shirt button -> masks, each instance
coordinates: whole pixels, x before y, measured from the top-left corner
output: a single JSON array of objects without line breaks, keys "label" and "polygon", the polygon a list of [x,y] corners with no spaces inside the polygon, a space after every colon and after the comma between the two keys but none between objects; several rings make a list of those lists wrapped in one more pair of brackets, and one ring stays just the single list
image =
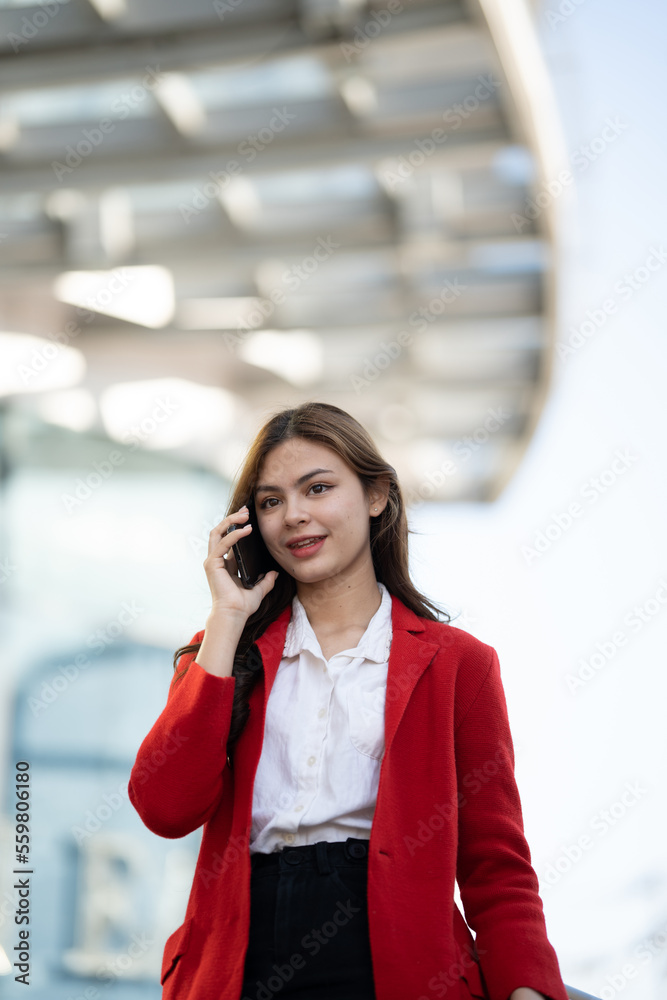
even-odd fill
[{"label": "shirt button", "polygon": [[323,718],[326,714],[326,710],[325,708],[321,708],[318,712],[318,716],[319,718]]},{"label": "shirt button", "polygon": [[300,811],[304,809],[303,805],[299,805],[295,807],[294,811]]},{"label": "shirt button", "polygon": [[315,762],[316,761],[316,757],[314,756],[310,756],[308,759],[307,763],[312,766]]},{"label": "shirt button", "polygon": [[295,838],[295,835],[290,833],[291,834],[286,834],[283,839],[288,843],[293,843]]}]

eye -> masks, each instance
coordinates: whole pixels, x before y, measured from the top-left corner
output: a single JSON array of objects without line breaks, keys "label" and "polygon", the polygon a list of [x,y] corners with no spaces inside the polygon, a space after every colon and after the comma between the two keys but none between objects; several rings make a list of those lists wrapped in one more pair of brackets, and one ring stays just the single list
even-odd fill
[{"label": "eye", "polygon": [[[312,490],[318,490],[314,495],[320,496],[332,488],[331,484],[315,483],[308,486],[308,493]],[[276,504],[280,502],[277,497],[267,497],[256,505],[260,509],[272,509]]]}]

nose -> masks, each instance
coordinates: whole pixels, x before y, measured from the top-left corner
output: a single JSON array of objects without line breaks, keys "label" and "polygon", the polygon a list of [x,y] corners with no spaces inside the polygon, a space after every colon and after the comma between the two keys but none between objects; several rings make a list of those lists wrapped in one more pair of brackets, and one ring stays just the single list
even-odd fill
[{"label": "nose", "polygon": [[297,495],[296,497],[285,497],[283,517],[285,526],[289,527],[298,524],[305,523],[308,519],[307,513],[301,505],[300,499]]}]

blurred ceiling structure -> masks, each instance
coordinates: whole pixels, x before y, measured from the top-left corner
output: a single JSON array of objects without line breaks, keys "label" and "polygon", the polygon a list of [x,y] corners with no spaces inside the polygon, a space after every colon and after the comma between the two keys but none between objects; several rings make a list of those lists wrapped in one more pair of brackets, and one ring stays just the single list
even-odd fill
[{"label": "blurred ceiling structure", "polygon": [[367,426],[414,500],[494,500],[510,479],[539,419],[550,377],[555,286],[553,205],[530,202],[540,178],[549,177],[559,159],[558,128],[525,0],[187,0],[42,0],[0,0],[0,357],[0,396],[49,423],[162,450],[232,477],[253,433],[275,408],[317,398],[339,404]]}]

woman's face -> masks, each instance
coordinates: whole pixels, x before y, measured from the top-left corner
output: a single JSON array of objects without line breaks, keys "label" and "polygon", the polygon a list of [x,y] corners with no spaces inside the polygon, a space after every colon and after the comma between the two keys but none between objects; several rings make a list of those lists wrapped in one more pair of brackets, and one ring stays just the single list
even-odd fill
[{"label": "woman's face", "polygon": [[[357,474],[334,451],[326,446],[300,438],[292,438],[274,447],[265,457],[260,467],[255,497],[257,519],[263,539],[276,561],[298,581],[305,584],[367,571],[372,565],[370,549],[370,513],[379,514],[386,503],[383,498],[367,499]],[[296,539],[318,537],[315,544],[296,549],[290,546]]]}]

